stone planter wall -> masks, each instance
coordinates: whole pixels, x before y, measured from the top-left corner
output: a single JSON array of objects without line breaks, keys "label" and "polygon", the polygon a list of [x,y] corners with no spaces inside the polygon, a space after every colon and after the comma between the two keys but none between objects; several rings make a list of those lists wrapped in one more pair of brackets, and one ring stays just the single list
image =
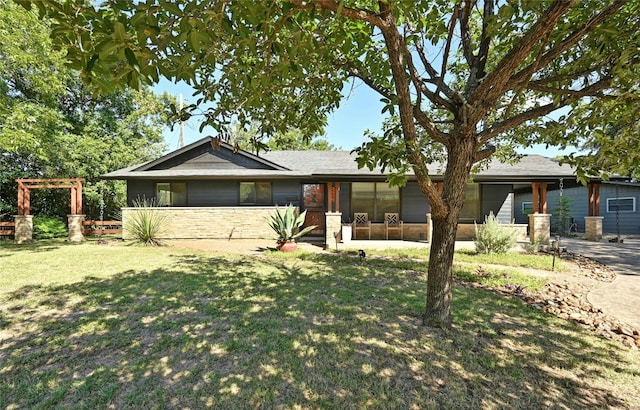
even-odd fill
[{"label": "stone planter wall", "polygon": [[[267,218],[275,213],[275,207],[217,207],[213,208],[161,207],[152,210],[165,218],[165,224],[158,238],[165,239],[267,239],[274,236],[273,231],[266,222]],[[132,216],[132,212],[137,212],[139,208],[122,208],[123,239],[132,239],[127,229],[127,225]]]}]

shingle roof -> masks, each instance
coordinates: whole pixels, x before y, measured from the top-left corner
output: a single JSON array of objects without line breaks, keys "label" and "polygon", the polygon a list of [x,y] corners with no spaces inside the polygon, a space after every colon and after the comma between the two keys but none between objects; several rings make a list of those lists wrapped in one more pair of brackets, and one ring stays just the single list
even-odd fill
[{"label": "shingle roof", "polygon": [[[158,159],[144,164],[118,170],[105,175],[109,179],[125,179],[196,178],[203,179],[222,178],[226,179],[239,178],[298,178],[321,177],[350,178],[381,178],[385,176],[379,168],[372,170],[365,168],[359,169],[356,160],[356,155],[346,151],[272,151],[261,154],[259,158],[250,153],[242,152],[243,155],[253,157],[260,161],[267,161],[280,166],[285,169],[182,169],[148,170],[151,164],[155,165],[176,156],[176,152],[183,152],[209,142],[206,138]],[[476,181],[493,181],[542,180],[576,176],[573,168],[567,165],[561,165],[555,160],[539,155],[525,155],[515,164],[502,163],[496,159],[476,175]],[[432,177],[437,180],[442,174],[443,164],[432,164],[429,166]],[[231,149],[226,144],[222,149]]]}]

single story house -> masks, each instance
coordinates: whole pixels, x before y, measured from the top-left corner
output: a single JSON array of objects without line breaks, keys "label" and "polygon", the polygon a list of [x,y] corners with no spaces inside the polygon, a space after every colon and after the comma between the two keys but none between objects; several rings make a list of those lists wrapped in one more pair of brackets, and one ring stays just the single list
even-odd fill
[{"label": "single story house", "polygon": [[[109,179],[126,180],[129,206],[137,197],[160,198],[167,206],[159,209],[168,216],[163,238],[271,238],[272,233],[265,220],[277,207],[292,204],[307,212],[307,224],[319,226],[310,234],[319,236],[328,245],[339,239],[340,226],[352,223],[355,213],[366,213],[371,223],[369,232],[357,232],[357,238],[384,239],[386,235],[384,224],[385,213],[396,213],[403,222],[402,232],[394,232],[393,236],[409,240],[430,240],[430,205],[420,191],[414,176],[408,173],[408,183],[402,187],[389,186],[381,169],[358,168],[354,154],[347,151],[272,151],[257,155],[233,147],[229,144],[206,137],[152,161],[112,172],[102,177]],[[526,231],[526,220],[521,221],[514,205],[515,192],[555,184],[561,178],[575,185],[575,174],[571,167],[539,155],[526,155],[516,164],[507,164],[494,160],[466,185],[466,199],[459,227],[459,239],[471,239],[474,234],[474,223],[482,223],[491,211],[503,223],[520,222]],[[437,184],[442,182],[442,166],[434,163],[430,170],[433,181]],[[123,221],[132,208],[125,208],[123,214]]]}]

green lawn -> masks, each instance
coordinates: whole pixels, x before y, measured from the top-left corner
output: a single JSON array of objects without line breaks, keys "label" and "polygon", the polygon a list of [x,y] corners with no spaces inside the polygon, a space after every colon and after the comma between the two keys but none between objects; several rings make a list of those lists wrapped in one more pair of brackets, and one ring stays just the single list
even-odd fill
[{"label": "green lawn", "polygon": [[337,408],[468,409],[487,408],[640,408],[640,355],[618,344],[592,336],[572,324],[524,306],[519,300],[501,296],[492,291],[459,286],[454,289],[454,327],[447,331],[423,328],[420,316],[424,306],[426,264],[405,259],[359,260],[348,255],[266,254],[261,257],[236,257],[173,249],[87,243],[76,245],[55,242],[23,246],[0,243],[0,408]]}]

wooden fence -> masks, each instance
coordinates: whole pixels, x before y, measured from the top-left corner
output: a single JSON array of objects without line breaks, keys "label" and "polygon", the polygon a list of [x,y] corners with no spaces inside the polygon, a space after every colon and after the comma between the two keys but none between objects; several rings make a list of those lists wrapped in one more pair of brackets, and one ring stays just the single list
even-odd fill
[{"label": "wooden fence", "polygon": [[90,220],[92,221],[82,221],[83,228],[82,233],[86,236],[96,236],[102,234],[122,234],[122,222],[114,220],[100,221]]},{"label": "wooden fence", "polygon": [[0,237],[7,236],[14,236],[15,234],[15,222],[0,222]]}]

